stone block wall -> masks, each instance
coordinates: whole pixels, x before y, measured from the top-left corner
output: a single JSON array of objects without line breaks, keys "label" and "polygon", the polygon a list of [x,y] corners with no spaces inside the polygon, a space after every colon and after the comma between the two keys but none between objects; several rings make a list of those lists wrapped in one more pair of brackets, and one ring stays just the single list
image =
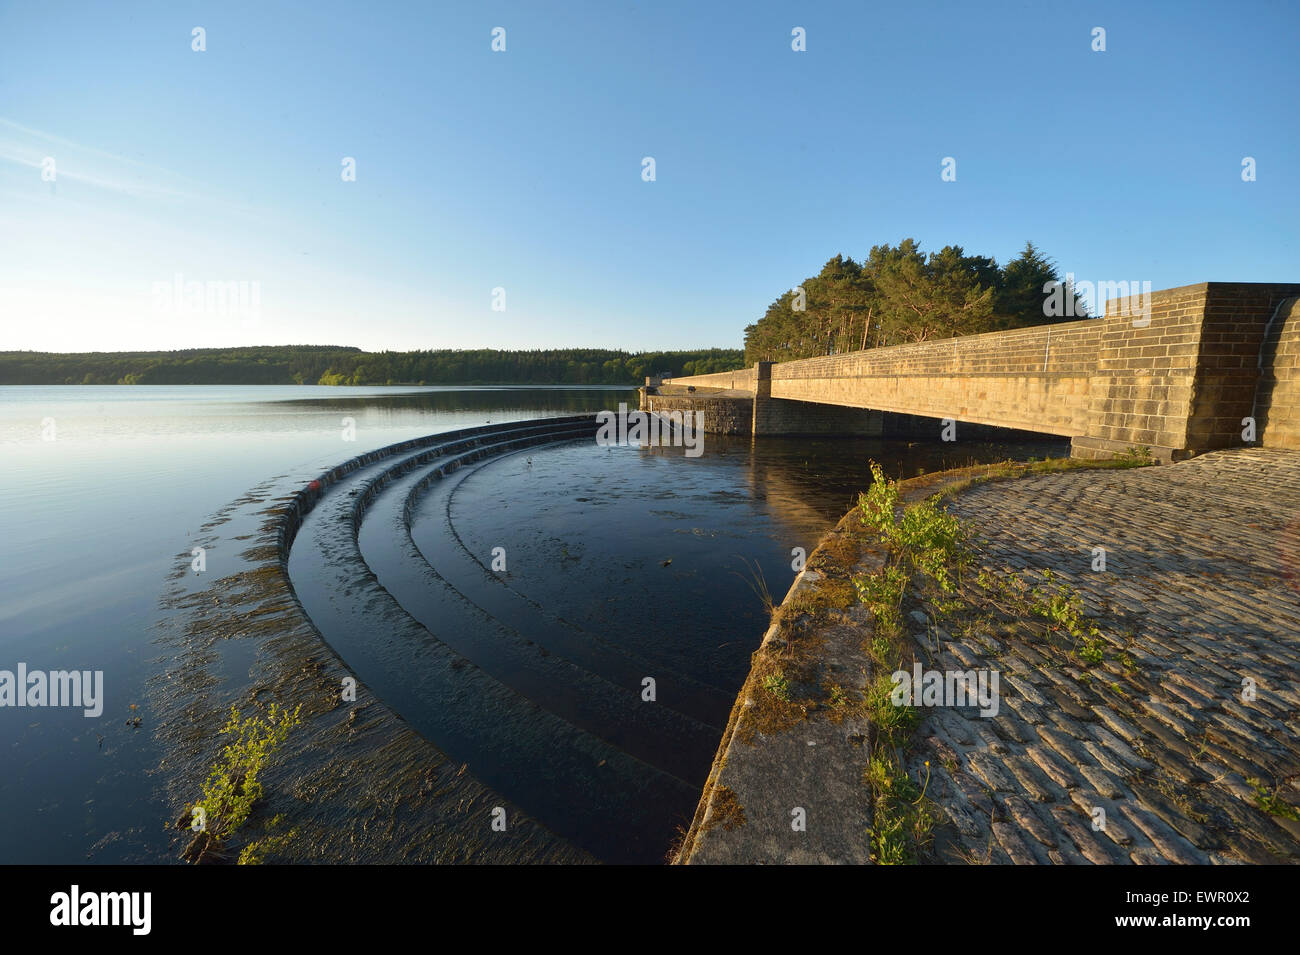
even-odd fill
[{"label": "stone block wall", "polygon": [[1256,417],[1259,444],[1283,447],[1300,447],[1300,319],[1293,299],[1300,295],[1300,284],[1202,283],[1107,302],[1106,317],[772,364],[765,362],[745,371],[676,379],[671,388],[736,389],[753,393],[752,434],[850,433],[879,434],[879,421],[816,409],[867,409],[1071,437],[1075,457],[1109,457],[1130,447],[1147,446],[1161,460],[1174,460],[1206,451],[1243,445],[1243,417]]},{"label": "stone block wall", "polygon": [[1088,458],[1109,457],[1130,447],[1148,447],[1160,458],[1167,459],[1186,446],[1188,420],[1199,351],[1200,330],[1208,295],[1207,283],[1151,293],[1147,315],[1134,298],[1109,300],[1104,318],[1097,320],[1100,327],[1099,347],[1092,377],[1087,421],[1073,441],[1073,455]]},{"label": "stone block wall", "polygon": [[697,412],[703,420],[700,426],[706,433],[737,435],[748,435],[752,434],[753,409],[754,399],[742,397],[713,397],[706,394],[699,396],[664,396],[651,394],[643,397],[640,409],[656,413],[665,413],[674,411]]},{"label": "stone block wall", "polygon": [[1111,299],[1101,326],[1100,346],[1090,388],[1089,413],[1085,428],[1073,439],[1073,453],[1079,457],[1108,457],[1129,447],[1148,446],[1160,460],[1178,460],[1205,451],[1242,445],[1242,419],[1251,414],[1260,377],[1258,366],[1266,327],[1282,301],[1300,292],[1300,285],[1241,283],[1202,283],[1151,293],[1149,316],[1141,315],[1134,299]]},{"label": "stone block wall", "polygon": [[[1265,335],[1282,330],[1280,307],[1300,293],[1300,285],[1221,283],[1209,283],[1209,294],[1201,335],[1201,345],[1188,425],[1188,446],[1198,451],[1242,446],[1243,419],[1255,412],[1258,389],[1266,375],[1275,380],[1278,360],[1293,363],[1283,371],[1294,372],[1294,354],[1274,354],[1272,368],[1267,361]],[[1287,426],[1295,424],[1295,405],[1285,403],[1294,377],[1285,374],[1281,402],[1274,405],[1275,439],[1279,439]],[[1262,374],[1260,366],[1262,357],[1266,359]]]},{"label": "stone block wall", "polygon": [[1300,449],[1300,296],[1286,300],[1279,309],[1265,338],[1261,351],[1263,368],[1258,387],[1254,413],[1257,423],[1260,442],[1267,447]]},{"label": "stone block wall", "polygon": [[1062,323],[870,349],[845,354],[777,363],[772,368],[773,382],[787,382],[802,379],[947,376],[957,374],[1070,374],[1090,372],[1095,362],[1098,336],[1097,321],[1080,320],[1075,322]]},{"label": "stone block wall", "polygon": [[1086,416],[1090,377],[1100,331],[1095,321],[1083,321],[887,347],[848,354],[781,363],[772,367],[772,396],[778,398],[829,403],[1068,436],[1079,434]]},{"label": "stone block wall", "polygon": [[698,387],[741,390],[750,391],[754,390],[755,374],[754,368],[750,367],[733,371],[685,377],[665,380],[673,384],[690,384]]}]

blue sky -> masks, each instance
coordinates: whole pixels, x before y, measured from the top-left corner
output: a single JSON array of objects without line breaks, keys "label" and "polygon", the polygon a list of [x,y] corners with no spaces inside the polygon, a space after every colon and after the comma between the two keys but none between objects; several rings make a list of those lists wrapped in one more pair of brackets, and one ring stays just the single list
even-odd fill
[{"label": "blue sky", "polygon": [[[418,3],[94,3],[0,3],[0,349],[111,350],[306,343],[401,349],[451,347],[739,347],[744,329],[781,293],[838,252],[860,257],[873,245],[913,235],[928,250],[950,243],[1007,261],[1030,239],[1083,281],[1150,281],[1155,289],[1205,281],[1300,281],[1300,103],[1294,47],[1300,8],[1294,3],[945,4],[624,2]],[[157,294],[182,282],[245,282],[258,307],[176,309]],[[957,181],[940,181],[941,160],[956,158]],[[506,28],[506,52],[491,51],[492,28]],[[356,158],[356,182],[341,180],[342,158]],[[806,52],[791,50],[792,28],[806,29]],[[1095,26],[1106,28],[1106,53],[1091,50]],[[1240,178],[1245,156],[1256,159],[1257,181]],[[206,51],[192,51],[192,28],[206,30]],[[642,181],[644,156],[655,157],[656,181]],[[54,182],[41,179],[44,158],[55,159]],[[491,309],[496,287],[505,288],[505,311]]]}]

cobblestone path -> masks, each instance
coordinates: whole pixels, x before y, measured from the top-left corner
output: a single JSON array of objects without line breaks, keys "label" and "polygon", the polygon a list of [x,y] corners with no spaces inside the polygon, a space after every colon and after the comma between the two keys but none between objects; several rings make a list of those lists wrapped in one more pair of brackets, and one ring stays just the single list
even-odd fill
[{"label": "cobblestone path", "polygon": [[[927,708],[915,738],[921,743],[908,765],[914,779],[923,780],[930,760],[928,792],[950,819],[935,841],[943,861],[1039,863],[1211,863],[1300,861],[1300,822],[1260,806],[1270,796],[1293,808],[1300,801],[1300,452],[1245,449],[1212,453],[1177,465],[1128,470],[1062,472],[975,486],[956,496],[951,508],[978,538],[981,564],[1001,572],[1016,571],[1036,583],[1045,568],[1079,590],[1108,643],[1103,662],[1090,667],[1037,636],[952,636],[930,626],[919,611],[909,623],[935,669],[1000,671],[1001,706],[997,716],[982,719],[974,709]],[[1096,547],[1105,548],[1105,571],[1093,571]]]}]

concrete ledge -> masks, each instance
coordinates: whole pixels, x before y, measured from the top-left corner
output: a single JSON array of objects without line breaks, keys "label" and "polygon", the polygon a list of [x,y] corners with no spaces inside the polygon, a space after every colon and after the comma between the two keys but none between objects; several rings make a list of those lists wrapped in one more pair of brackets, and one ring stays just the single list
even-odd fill
[{"label": "concrete ledge", "polygon": [[[870,612],[856,600],[814,629],[810,616],[796,609],[801,597],[814,595],[825,586],[827,571],[841,577],[876,572],[888,558],[884,546],[850,534],[861,526],[855,507],[821,540],[789,590],[752,659],[751,670],[737,698],[689,830],[673,860],[675,864],[865,864],[870,862],[871,793],[863,777],[871,756],[870,724],[859,706],[818,705],[783,721],[770,713],[770,691],[762,686],[761,675],[777,662],[788,668],[799,653],[811,658],[817,683],[836,683],[857,699],[873,678],[874,663],[866,649],[875,629]],[[909,504],[990,469],[978,466],[922,475],[900,483],[903,500]],[[805,811],[806,832],[792,829],[794,809]]]},{"label": "concrete ledge", "polygon": [[[1071,440],[1071,457],[1083,460],[1103,460],[1112,459],[1124,454],[1127,450],[1139,446],[1131,441],[1117,441],[1079,435]],[[1188,459],[1194,456],[1197,452],[1179,448],[1147,445],[1154,460],[1166,464]]]},{"label": "concrete ledge", "polygon": [[[869,684],[870,662],[862,647],[871,627],[869,614],[859,605],[843,612],[850,621],[805,634],[797,613],[778,612],[753,657],[754,666],[737,698],[694,819],[674,862],[680,864],[799,864],[868,863],[869,854],[870,797],[862,778],[871,755],[867,723],[828,706],[807,710],[786,724],[766,710],[769,695],[758,676],[763,659],[786,662],[790,648],[814,641],[817,671],[857,695]],[[851,512],[824,538],[787,593],[782,609],[788,608],[799,595],[813,594],[824,577],[814,567],[830,542],[843,539],[857,512]],[[881,566],[883,555],[868,553],[855,563],[856,572],[869,572]],[[807,818],[805,832],[793,828],[797,809]]]}]

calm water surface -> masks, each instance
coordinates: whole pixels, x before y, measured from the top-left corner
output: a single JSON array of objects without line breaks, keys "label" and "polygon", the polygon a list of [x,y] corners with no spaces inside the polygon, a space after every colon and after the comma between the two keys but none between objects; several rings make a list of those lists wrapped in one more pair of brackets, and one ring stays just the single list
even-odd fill
[{"label": "calm water surface", "polygon": [[[154,630],[166,581],[189,564],[189,550],[212,515],[274,476],[301,482],[356,454],[417,436],[484,424],[590,412],[637,400],[629,389],[504,387],[389,389],[294,387],[6,387],[0,392],[0,669],[103,670],[104,715],[90,720],[74,709],[0,707],[0,862],[174,861],[166,822],[175,810],[163,795],[167,758],[150,729],[147,683],[161,666]],[[854,501],[871,458],[900,475],[1013,455],[1062,453],[1057,445],[922,445],[866,439],[805,441],[706,437],[703,457],[687,458],[677,449],[599,448],[592,442],[572,442],[488,460],[424,499],[411,521],[411,537],[456,595],[464,653],[480,653],[492,628],[565,649],[575,683],[549,685],[502,657],[481,662],[515,692],[574,726],[589,720],[587,679],[606,679],[610,660],[636,659],[692,688],[681,722],[636,729],[589,728],[593,743],[636,762],[665,767],[664,805],[642,810],[611,797],[595,806],[609,831],[635,831],[638,853],[622,854],[610,836],[563,809],[563,784],[585,794],[586,782],[577,776],[546,792],[481,751],[469,767],[560,834],[603,858],[643,858],[669,843],[674,821],[690,814],[729,705],[767,623],[753,585],[756,570],[778,597],[792,581],[791,548],[810,548]],[[476,582],[463,555],[486,555],[504,545],[510,564],[509,592]],[[368,559],[406,575],[377,510],[360,535]],[[398,710],[435,744],[455,754],[464,734],[414,707]],[[309,613],[319,568],[295,547],[292,572]],[[347,627],[317,623],[348,661]]]}]

